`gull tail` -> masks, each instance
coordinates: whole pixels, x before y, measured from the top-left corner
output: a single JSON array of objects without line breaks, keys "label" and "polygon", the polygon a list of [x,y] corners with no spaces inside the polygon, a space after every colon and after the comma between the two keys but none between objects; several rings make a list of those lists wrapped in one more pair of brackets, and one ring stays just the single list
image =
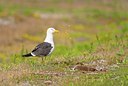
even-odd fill
[{"label": "gull tail", "polygon": [[30,53],[26,54],[21,56],[24,57],[29,57],[33,55]]}]

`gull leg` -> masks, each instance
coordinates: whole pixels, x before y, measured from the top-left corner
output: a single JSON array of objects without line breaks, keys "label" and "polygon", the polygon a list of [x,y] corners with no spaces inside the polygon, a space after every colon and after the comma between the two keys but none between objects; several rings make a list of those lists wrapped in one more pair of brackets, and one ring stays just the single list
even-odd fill
[{"label": "gull leg", "polygon": [[43,64],[44,62],[44,57],[41,57],[42,61]]},{"label": "gull leg", "polygon": [[43,63],[44,58],[43,60],[43,57],[41,57]]},{"label": "gull leg", "polygon": [[42,59],[42,63],[44,63],[46,58],[45,56],[40,58]]}]

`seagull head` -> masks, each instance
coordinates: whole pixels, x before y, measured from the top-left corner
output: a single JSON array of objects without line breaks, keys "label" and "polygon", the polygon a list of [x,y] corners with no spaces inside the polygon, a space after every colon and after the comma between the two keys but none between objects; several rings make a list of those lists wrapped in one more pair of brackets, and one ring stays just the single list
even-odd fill
[{"label": "seagull head", "polygon": [[53,34],[51,33],[59,32],[59,31],[53,28],[48,28],[47,33]]},{"label": "seagull head", "polygon": [[45,42],[47,42],[53,45],[54,47],[53,37],[53,33],[58,32],[59,32],[59,31],[53,28],[48,28],[46,37],[44,41]]}]

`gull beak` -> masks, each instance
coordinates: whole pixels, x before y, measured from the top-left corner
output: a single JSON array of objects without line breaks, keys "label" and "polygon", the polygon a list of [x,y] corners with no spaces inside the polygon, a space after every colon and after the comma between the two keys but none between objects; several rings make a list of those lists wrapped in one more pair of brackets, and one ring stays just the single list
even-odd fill
[{"label": "gull beak", "polygon": [[55,30],[54,32],[59,32],[59,30]]}]

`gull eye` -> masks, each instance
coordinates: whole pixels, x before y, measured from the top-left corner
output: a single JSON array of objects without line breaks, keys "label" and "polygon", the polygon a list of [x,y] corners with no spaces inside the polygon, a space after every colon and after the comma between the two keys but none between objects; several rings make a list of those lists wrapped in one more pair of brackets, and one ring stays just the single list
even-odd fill
[{"label": "gull eye", "polygon": [[51,29],[51,31],[54,31],[54,29]]}]

